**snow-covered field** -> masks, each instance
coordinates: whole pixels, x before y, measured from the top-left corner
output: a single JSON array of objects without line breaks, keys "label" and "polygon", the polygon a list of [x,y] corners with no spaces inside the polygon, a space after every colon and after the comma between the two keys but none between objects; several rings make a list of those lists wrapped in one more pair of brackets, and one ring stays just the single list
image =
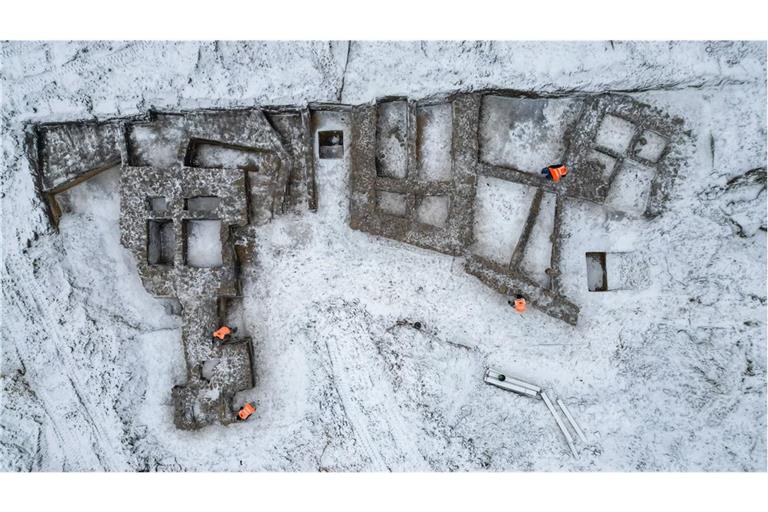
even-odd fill
[{"label": "snow-covered field", "polygon": [[[2,230],[3,284],[1,354],[0,469],[15,471],[100,470],[298,470],[302,471],[415,470],[577,470],[765,471],[766,462],[766,43],[236,43],[95,42],[91,43],[2,43],[0,54],[2,137]],[[534,310],[518,316],[502,297],[462,270],[462,260],[349,229],[348,224],[348,159],[317,161],[318,212],[280,216],[257,232],[255,263],[246,269],[242,330],[253,336],[256,386],[240,398],[256,402],[257,411],[249,422],[186,432],[175,429],[169,391],[186,377],[177,317],[171,306],[145,293],[130,253],[119,244],[118,168],[74,189],[58,233],[49,228],[24,151],[24,124],[139,114],[151,107],[165,110],[317,102],[363,103],[384,95],[424,96],[484,88],[509,88],[537,93],[622,91],[683,119],[689,135],[685,168],[675,185],[667,213],[650,222],[590,203],[568,201],[563,229],[563,292],[582,308],[576,328]],[[525,191],[490,189],[490,179],[479,181],[476,252],[492,256],[508,246],[514,225],[528,210],[506,200]],[[574,459],[544,404],[483,384],[483,372],[489,365],[541,386],[568,405],[589,439]],[[609,257],[609,268],[620,267],[625,290],[588,292],[585,252],[631,253]],[[548,252],[546,237],[534,231],[536,254]],[[545,280],[541,264],[534,256],[524,264]],[[545,196],[541,212],[552,210]]]}]

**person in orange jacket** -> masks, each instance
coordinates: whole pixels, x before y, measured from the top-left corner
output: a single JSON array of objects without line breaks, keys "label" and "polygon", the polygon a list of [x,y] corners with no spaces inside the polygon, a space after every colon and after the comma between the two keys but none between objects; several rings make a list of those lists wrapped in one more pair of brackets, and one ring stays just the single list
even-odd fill
[{"label": "person in orange jacket", "polygon": [[509,304],[514,307],[515,310],[519,313],[524,313],[527,308],[527,304],[525,298],[521,295],[517,295],[514,301],[509,301]]},{"label": "person in orange jacket", "polygon": [[236,331],[236,328],[231,328],[225,325],[214,331],[212,335],[214,343],[222,343],[228,341],[231,337]]},{"label": "person in orange jacket", "polygon": [[239,410],[238,414],[238,418],[243,421],[247,420],[256,410],[252,403],[246,403],[244,407]]},{"label": "person in orange jacket", "polygon": [[551,179],[556,183],[563,177],[568,174],[568,169],[564,164],[560,163],[551,165],[541,170],[542,175]]}]

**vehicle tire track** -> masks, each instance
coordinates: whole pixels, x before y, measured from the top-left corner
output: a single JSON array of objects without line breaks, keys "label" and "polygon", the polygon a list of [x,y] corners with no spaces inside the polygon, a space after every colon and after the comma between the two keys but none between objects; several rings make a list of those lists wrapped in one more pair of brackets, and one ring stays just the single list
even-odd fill
[{"label": "vehicle tire track", "polygon": [[38,90],[53,80],[70,73],[80,74],[88,68],[99,68],[108,67],[115,68],[128,66],[134,61],[142,57],[141,50],[148,48],[152,45],[152,41],[133,41],[127,45],[105,54],[95,55],[87,59],[79,58],[57,67],[38,73],[8,81],[17,87],[24,87],[34,90]]},{"label": "vehicle tire track", "polygon": [[[40,355],[49,352],[52,346],[54,352],[50,358],[50,362],[60,361],[61,366],[45,372],[46,380],[53,381],[53,385],[40,386],[36,391],[50,417],[54,422],[54,431],[66,442],[65,453],[70,446],[77,447],[90,446],[92,458],[79,461],[84,469],[123,470],[129,469],[125,458],[119,459],[123,445],[117,446],[98,425],[112,422],[86,398],[82,391],[87,389],[72,370],[75,366],[75,362],[59,336],[47,310],[41,306],[38,297],[46,296],[32,277],[23,281],[9,281],[4,288],[7,305],[14,305],[13,297],[18,298],[21,313],[25,318],[22,332],[32,326],[39,331],[37,336],[26,336],[31,343],[16,343],[20,355],[28,367],[40,368],[38,363]],[[32,268],[28,265],[21,266],[18,257],[8,256],[6,266],[9,275],[32,275]],[[69,400],[62,400],[61,394],[68,395]],[[83,436],[72,435],[75,431],[82,432]],[[72,408],[70,404],[78,404],[81,406]],[[46,342],[50,342],[50,347],[46,347]],[[78,455],[87,455],[78,451]],[[63,423],[60,418],[66,418]]]},{"label": "vehicle tire track", "polygon": [[419,451],[411,429],[407,428],[387,375],[381,366],[368,324],[370,317],[364,309],[355,304],[344,301],[336,301],[325,308],[326,326],[320,328],[319,336],[325,344],[331,365],[332,376],[341,401],[357,438],[362,444],[372,463],[374,470],[405,471],[429,470],[429,466]]}]

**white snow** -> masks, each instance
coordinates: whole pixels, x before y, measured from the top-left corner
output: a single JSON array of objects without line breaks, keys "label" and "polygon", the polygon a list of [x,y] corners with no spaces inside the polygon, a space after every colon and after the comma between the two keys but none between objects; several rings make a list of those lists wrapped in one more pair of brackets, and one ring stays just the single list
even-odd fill
[{"label": "white snow", "polygon": [[377,197],[377,205],[380,210],[388,214],[398,216],[405,216],[407,211],[407,198],[405,194],[385,191],[377,191],[376,195]]},{"label": "white snow", "polygon": [[220,220],[186,220],[186,226],[187,234],[185,242],[186,256],[186,262],[189,266],[201,268],[217,267],[222,266],[223,262],[221,236],[222,224]]},{"label": "white snow", "polygon": [[[766,194],[760,182],[734,188],[728,181],[766,166],[765,43],[658,43],[352,42],[343,91],[339,91],[346,57],[338,43],[142,42],[2,42],[2,141],[3,327],[10,334],[1,340],[0,467],[5,470],[231,470],[462,470],[765,471],[766,295]],[[589,203],[569,201],[564,214],[563,292],[581,308],[578,327],[570,327],[533,309],[522,315],[512,313],[504,298],[461,271],[461,260],[348,229],[348,158],[317,161],[318,212],[281,216],[259,230],[254,264],[248,267],[242,317],[253,340],[257,385],[240,398],[257,401],[257,413],[248,422],[184,432],[174,429],[169,390],[186,379],[177,316],[145,292],[130,254],[120,245],[116,188],[99,192],[96,178],[69,192],[79,197],[62,219],[59,232],[49,229],[23,149],[24,123],[140,114],[148,108],[171,109],[336,101],[368,103],[383,95],[404,94],[414,97],[485,87],[512,88],[537,92],[647,90],[633,96],[681,118],[692,135],[682,154],[687,165],[674,187],[667,213],[650,222]],[[478,181],[477,250],[507,262],[533,194],[490,179]],[[566,402],[592,444],[573,459],[542,403],[483,384],[483,370],[490,366],[538,384]],[[585,252],[632,252],[633,263],[648,270],[643,288],[591,294],[587,285]],[[350,141],[345,113],[314,117],[313,125],[345,130],[344,141]]]},{"label": "white snow", "polygon": [[578,114],[577,101],[572,99],[555,99],[551,100],[494,96],[485,96],[482,108],[485,115],[482,119],[479,130],[480,158],[488,163],[538,175],[543,168],[561,161],[565,153],[564,134],[568,124],[573,122]]},{"label": "white snow", "polygon": [[538,215],[532,229],[522,262],[522,267],[541,285],[545,287],[549,286],[549,277],[545,271],[550,267],[551,259],[552,243],[550,239],[554,227],[555,215],[555,205],[556,199],[553,193],[545,193],[542,198]]},{"label": "white snow", "polygon": [[377,171],[382,176],[396,178],[404,178],[407,174],[407,163],[408,155],[405,137],[408,123],[408,104],[404,101],[386,101],[377,106],[377,130],[376,134],[377,146]]},{"label": "white snow", "polygon": [[658,134],[649,130],[644,130],[636,148],[636,155],[652,162],[656,162],[661,155],[667,144],[666,140]]},{"label": "white snow", "polygon": [[257,153],[250,151],[235,148],[231,148],[213,144],[200,144],[196,147],[195,154],[195,165],[201,167],[222,168],[230,168],[257,169],[260,159]]},{"label": "white snow", "polygon": [[604,255],[606,253],[587,253],[586,258],[586,266],[588,290],[593,291],[605,291],[606,285],[606,269],[601,260],[600,255]]},{"label": "white snow", "polygon": [[598,130],[595,142],[599,145],[617,152],[622,155],[629,150],[629,145],[635,131],[635,126],[631,123],[621,118],[609,114],[604,117]]},{"label": "white snow", "polygon": [[475,206],[474,244],[473,252],[497,262],[508,264],[510,260],[516,244],[523,230],[536,189],[525,185],[488,177],[478,178]]},{"label": "white snow", "polygon": [[649,197],[652,181],[655,175],[655,169],[638,163],[626,160],[618,171],[606,200],[606,205],[621,211],[639,215],[645,211]]},{"label": "white snow", "polygon": [[420,222],[440,228],[444,227],[449,213],[450,203],[450,199],[445,196],[425,196],[421,201],[417,210],[417,218]]},{"label": "white snow", "polygon": [[608,276],[608,290],[641,290],[649,286],[649,271],[647,261],[634,252],[612,252],[606,254],[606,272]]},{"label": "white snow", "polygon": [[444,181],[452,179],[452,104],[441,104],[432,106],[425,106],[417,108],[417,122],[418,126],[417,143],[419,170],[419,177],[428,181]]},{"label": "white snow", "polygon": [[167,167],[177,164],[180,143],[183,132],[183,127],[170,124],[163,124],[163,131],[158,132],[158,128],[154,126],[147,126],[136,123],[129,132],[129,141],[136,149],[139,154],[140,161],[135,164],[160,167]]},{"label": "white snow", "polygon": [[590,160],[597,162],[601,165],[602,169],[602,175],[603,181],[607,183],[610,177],[614,171],[616,164],[616,159],[606,154],[596,150],[592,150],[590,153]]}]

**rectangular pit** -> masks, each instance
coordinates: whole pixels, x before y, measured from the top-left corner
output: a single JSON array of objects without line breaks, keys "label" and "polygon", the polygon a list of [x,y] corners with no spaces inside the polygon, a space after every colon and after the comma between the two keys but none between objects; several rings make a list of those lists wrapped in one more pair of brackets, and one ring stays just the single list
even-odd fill
[{"label": "rectangular pit", "polygon": [[587,278],[588,290],[592,292],[603,292],[608,291],[607,277],[606,252],[586,252],[586,258]]},{"label": "rectangular pit", "polygon": [[185,133],[184,120],[183,116],[174,114],[163,114],[156,117],[153,121],[146,123],[137,123],[126,125],[126,142],[129,164],[133,166],[171,167],[180,163],[179,151]]},{"label": "rectangular pit", "polygon": [[385,191],[377,191],[377,205],[380,211],[386,214],[401,217],[405,217],[407,212],[407,195],[398,193]]},{"label": "rectangular pit", "polygon": [[453,127],[452,104],[442,104],[418,107],[416,115],[417,123],[417,151],[419,178],[428,181],[449,181],[452,177],[452,133]]},{"label": "rectangular pit", "polygon": [[641,252],[586,252],[588,290],[598,292],[632,290],[639,290],[647,288],[650,284],[649,267]]},{"label": "rectangular pit", "polygon": [[534,187],[489,177],[480,177],[477,184],[475,206],[474,245],[471,252],[495,262],[508,265],[515,247],[523,232],[536,191]]},{"label": "rectangular pit", "polygon": [[566,148],[565,132],[568,126],[575,120],[579,113],[580,102],[573,99],[543,99],[521,98],[488,95],[483,97],[478,135],[479,139],[480,160],[489,164],[533,174],[539,174],[541,170],[549,165],[562,161]]},{"label": "rectangular pit", "polygon": [[172,266],[174,262],[175,242],[175,234],[173,221],[169,219],[162,219],[158,220],[149,220],[147,223],[148,243],[147,252],[147,260],[150,265],[155,265]]},{"label": "rectangular pit", "polygon": [[521,264],[527,275],[543,287],[550,287],[550,278],[547,271],[550,267],[552,252],[552,235],[555,225],[555,219],[556,199],[554,194],[545,193],[539,207],[539,211],[527,242]]},{"label": "rectangular pit", "polygon": [[219,142],[199,139],[191,139],[185,160],[186,165],[193,167],[214,168],[242,169],[248,171],[258,171],[265,153],[255,148],[225,144]]},{"label": "rectangular pit", "polygon": [[408,122],[408,104],[406,100],[384,101],[377,105],[376,148],[376,167],[378,176],[402,179],[407,176],[407,167],[408,155],[407,144]]},{"label": "rectangular pit", "polygon": [[186,198],[184,201],[184,209],[191,213],[212,213],[216,212],[220,204],[220,198],[215,196],[195,196],[197,197]]},{"label": "rectangular pit", "polygon": [[184,234],[184,245],[185,265],[197,268],[210,268],[221,267],[223,263],[221,234],[222,224],[221,220],[212,219],[200,220],[184,220],[183,230]]},{"label": "rectangular pit", "polygon": [[75,181],[66,188],[50,196],[51,205],[56,207],[57,216],[67,213],[89,212],[103,218],[110,218],[119,219],[119,197],[120,167],[116,166],[90,175],[89,179],[82,181]]},{"label": "rectangular pit", "polygon": [[638,139],[633,149],[633,154],[637,157],[654,163],[658,161],[667,145],[667,141],[660,135],[655,132],[649,130],[645,130]]}]

